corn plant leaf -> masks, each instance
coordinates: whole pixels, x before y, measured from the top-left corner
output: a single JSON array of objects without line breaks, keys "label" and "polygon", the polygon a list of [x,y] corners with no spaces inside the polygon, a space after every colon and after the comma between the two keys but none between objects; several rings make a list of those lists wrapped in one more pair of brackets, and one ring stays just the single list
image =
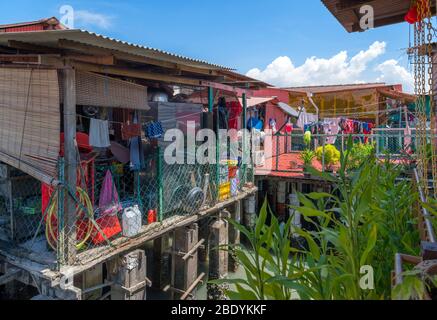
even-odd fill
[{"label": "corn plant leaf", "polygon": [[375,224],[372,228],[370,233],[368,237],[367,246],[364,252],[361,257],[360,262],[361,266],[364,266],[366,263],[370,253],[375,247],[377,240],[377,236],[378,232],[377,227]]}]

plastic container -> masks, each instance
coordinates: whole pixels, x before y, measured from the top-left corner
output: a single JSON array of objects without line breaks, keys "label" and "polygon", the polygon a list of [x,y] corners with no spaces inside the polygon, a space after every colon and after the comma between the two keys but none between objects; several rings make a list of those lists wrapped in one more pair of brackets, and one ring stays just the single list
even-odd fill
[{"label": "plastic container", "polygon": [[156,210],[150,210],[148,211],[147,220],[149,225],[154,223],[157,222],[157,214]]},{"label": "plastic container", "polygon": [[229,169],[229,179],[232,179],[237,177],[238,167],[234,166],[230,166]]},{"label": "plastic container", "polygon": [[128,237],[134,237],[139,234],[142,226],[142,214],[137,204],[135,206],[128,208],[125,209],[122,216],[122,224],[123,236]]},{"label": "plastic container", "polygon": [[219,200],[221,201],[229,199],[231,195],[231,183],[229,182],[227,183],[221,184],[219,188]]}]

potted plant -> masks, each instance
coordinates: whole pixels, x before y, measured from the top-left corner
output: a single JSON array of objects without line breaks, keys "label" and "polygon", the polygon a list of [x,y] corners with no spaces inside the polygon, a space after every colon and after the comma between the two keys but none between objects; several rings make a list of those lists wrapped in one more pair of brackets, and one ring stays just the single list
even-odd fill
[{"label": "potted plant", "polygon": [[316,157],[316,153],[314,151],[307,149],[302,152],[301,151],[300,157],[301,159],[304,163],[304,173],[305,177],[311,176],[310,175],[306,170],[307,168],[312,166],[313,159]]}]

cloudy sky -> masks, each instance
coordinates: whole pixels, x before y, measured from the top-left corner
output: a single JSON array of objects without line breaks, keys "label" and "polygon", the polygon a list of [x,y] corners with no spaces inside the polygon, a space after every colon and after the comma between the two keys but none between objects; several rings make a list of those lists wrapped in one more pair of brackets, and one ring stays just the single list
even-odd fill
[{"label": "cloudy sky", "polygon": [[91,1],[81,0],[69,1],[47,0],[43,2],[26,0],[0,2],[0,23],[34,20],[50,16],[62,17],[60,9],[65,5],[71,5],[75,11],[75,27],[90,30],[123,40],[146,45],[232,67],[245,74],[278,86],[298,86],[373,82],[402,83],[406,91],[412,91],[411,69],[406,52],[409,42],[409,28],[406,23],[355,34],[348,34],[328,11],[319,0],[160,0]]}]

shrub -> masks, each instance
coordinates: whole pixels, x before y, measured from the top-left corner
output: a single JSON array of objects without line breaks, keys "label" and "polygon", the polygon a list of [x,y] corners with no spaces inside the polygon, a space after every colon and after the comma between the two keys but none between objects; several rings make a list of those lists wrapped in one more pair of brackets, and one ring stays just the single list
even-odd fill
[{"label": "shrub", "polygon": [[316,156],[319,161],[323,161],[323,150],[324,152],[324,160],[326,165],[335,165],[339,163],[341,154],[340,152],[335,146],[331,145],[326,145],[324,151],[322,147],[317,148],[316,152]]},{"label": "shrub", "polygon": [[354,144],[350,151],[350,155],[349,156],[350,158],[348,168],[349,170],[353,170],[357,169],[362,166],[363,163],[374,153],[375,149],[375,148],[374,144],[370,144],[356,143],[358,144]]}]

